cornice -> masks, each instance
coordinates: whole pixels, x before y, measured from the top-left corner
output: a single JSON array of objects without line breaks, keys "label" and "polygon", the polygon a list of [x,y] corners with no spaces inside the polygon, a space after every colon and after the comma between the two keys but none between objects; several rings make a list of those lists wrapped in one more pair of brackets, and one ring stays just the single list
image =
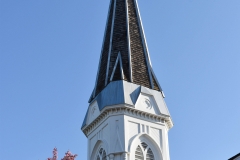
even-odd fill
[{"label": "cornice", "polygon": [[102,111],[101,113],[94,121],[82,128],[83,133],[84,131],[85,136],[87,136],[91,133],[108,118],[112,116],[119,115],[124,115],[131,116],[135,118],[143,119],[147,121],[151,121],[157,123],[166,123],[169,130],[170,129],[174,126],[170,117],[170,116],[163,115],[159,115],[153,114],[146,112],[138,110],[129,105],[123,104],[121,105],[117,105],[110,107],[105,107]]}]

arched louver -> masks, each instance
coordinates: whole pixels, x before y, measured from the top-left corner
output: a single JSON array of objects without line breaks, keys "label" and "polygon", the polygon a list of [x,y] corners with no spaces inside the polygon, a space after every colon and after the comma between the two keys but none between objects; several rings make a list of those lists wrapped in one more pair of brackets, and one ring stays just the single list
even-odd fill
[{"label": "arched louver", "polygon": [[153,151],[151,149],[144,141],[143,143],[142,141],[141,146],[138,146],[135,152],[135,160],[155,160],[154,157]]},{"label": "arched louver", "polygon": [[104,149],[102,156],[102,160],[107,160],[107,158],[105,150]]},{"label": "arched louver", "polygon": [[148,146],[145,142],[143,142],[141,143],[141,144],[144,149],[145,151]]},{"label": "arched louver", "polygon": [[146,155],[146,160],[154,160],[154,155],[151,149],[149,148]]},{"label": "arched louver", "polygon": [[100,160],[100,156],[98,154],[97,159],[98,160]]},{"label": "arched louver", "polygon": [[135,152],[135,160],[144,160],[143,152],[140,146],[138,146]]},{"label": "arched louver", "polygon": [[101,148],[98,153],[97,158],[97,160],[107,160],[107,156],[106,151],[102,148]]}]

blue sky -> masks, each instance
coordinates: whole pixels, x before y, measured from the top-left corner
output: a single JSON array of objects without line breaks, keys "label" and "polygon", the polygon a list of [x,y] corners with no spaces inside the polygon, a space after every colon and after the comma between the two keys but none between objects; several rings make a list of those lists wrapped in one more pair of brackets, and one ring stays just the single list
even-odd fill
[{"label": "blue sky", "polygon": [[[52,155],[52,149],[57,146],[60,159],[68,149],[79,155],[77,159],[86,159],[87,153],[87,140],[80,128],[88,106],[88,100],[94,85],[107,15],[109,0],[94,1],[72,0],[26,0],[22,1],[0,0],[0,158],[10,160],[17,159],[34,160],[44,160]],[[170,152],[171,160],[225,160],[238,153],[240,146],[240,33],[240,0],[168,0],[149,1],[139,0],[139,5],[149,49],[154,71],[166,95],[166,101],[174,122],[174,127],[169,131]]]}]

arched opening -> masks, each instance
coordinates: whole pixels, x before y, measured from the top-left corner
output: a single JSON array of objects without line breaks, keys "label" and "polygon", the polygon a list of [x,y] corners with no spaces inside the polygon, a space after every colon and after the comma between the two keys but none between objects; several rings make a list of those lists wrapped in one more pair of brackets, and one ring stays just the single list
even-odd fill
[{"label": "arched opening", "polygon": [[91,153],[90,160],[108,160],[107,156],[108,154],[108,146],[106,141],[104,140],[99,140],[95,145],[92,151],[90,151]]},{"label": "arched opening", "polygon": [[143,134],[141,133],[134,138],[129,145],[130,159],[137,160],[163,160],[163,156],[162,151],[159,145],[148,135],[144,133]]},{"label": "arched opening", "polygon": [[98,151],[96,160],[107,160],[107,158],[106,151],[102,148]]},{"label": "arched opening", "polygon": [[135,160],[144,160],[144,156],[142,150],[140,146],[138,146],[135,152]]},{"label": "arched opening", "polygon": [[155,160],[154,157],[154,155],[152,149],[144,142],[142,142],[140,146],[139,144],[137,148],[136,147],[135,156],[135,160]]},{"label": "arched opening", "polygon": [[146,160],[154,160],[154,155],[151,149],[152,148],[149,148],[146,155]]}]

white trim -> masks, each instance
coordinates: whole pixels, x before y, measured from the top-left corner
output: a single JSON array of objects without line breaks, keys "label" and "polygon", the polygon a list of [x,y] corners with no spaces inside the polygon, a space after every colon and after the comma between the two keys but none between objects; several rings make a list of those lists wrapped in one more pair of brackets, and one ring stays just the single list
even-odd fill
[{"label": "white trim", "polygon": [[[95,99],[94,102],[93,100],[90,106],[89,104],[87,115],[86,124],[88,125],[89,124],[96,118],[100,115],[100,111],[99,108],[98,103]],[[95,113],[94,114],[96,115],[92,115],[93,108],[97,108],[95,109]]]},{"label": "white trim", "polygon": [[120,52],[119,52],[114,66],[110,79],[111,82],[115,73],[115,71],[117,67],[118,61],[120,63],[121,77],[121,79],[124,79],[123,69],[122,65],[122,61]]},{"label": "white trim", "polygon": [[[151,71],[152,75],[155,79],[158,86],[160,90],[160,92],[163,91],[159,82],[158,81],[156,76],[152,68],[151,67]],[[164,96],[164,98],[165,98],[165,97]]]},{"label": "white trim", "polygon": [[130,78],[130,82],[133,82],[132,77],[132,68],[131,53],[131,43],[130,39],[129,24],[129,18],[128,13],[129,15],[128,10],[128,0],[126,0],[126,17],[127,25],[126,23],[127,27],[127,31],[128,45],[128,51],[129,57],[128,55],[129,61],[129,68]]},{"label": "white trim", "polygon": [[110,14],[111,7],[112,3],[113,0],[111,0],[109,6],[108,14],[105,28],[103,40],[102,45],[101,51],[101,55],[99,61],[98,70],[96,78],[95,85],[93,93],[93,98],[95,98],[96,89],[98,80],[99,73],[101,64],[102,54],[104,46],[104,43],[106,38],[107,26]]},{"label": "white trim", "polygon": [[[149,61],[151,66],[152,66],[151,61],[150,55],[149,52],[147,43],[145,34],[144,29],[142,23],[140,12],[138,5],[138,3],[136,2],[137,7],[140,21],[141,25],[141,29],[143,34],[144,40],[146,47],[145,45],[147,52]],[[137,1],[137,0],[136,0],[136,1]]]},{"label": "white trim", "polygon": [[98,155],[100,155],[98,153],[101,148],[103,148],[104,151],[105,149],[106,155],[108,155],[108,151],[109,147],[108,149],[108,143],[104,140],[98,140],[95,144],[93,148],[92,153],[90,153],[90,160],[96,160]]},{"label": "white trim", "polygon": [[117,56],[117,58],[112,72],[110,79],[110,81],[112,81],[116,68],[119,60],[119,56]]},{"label": "white trim", "polygon": [[136,118],[142,119],[143,120],[150,121],[153,123],[159,124],[161,125],[165,125],[165,122],[168,129],[169,129],[173,127],[173,125],[172,121],[170,117],[165,115],[158,115],[146,112],[132,108],[130,108],[130,106],[122,104],[118,105],[114,105],[111,107],[106,107],[102,110],[100,115],[92,122],[81,129],[86,136],[90,135],[98,126],[105,122],[105,120],[109,117],[117,115],[125,115],[130,116]]},{"label": "white trim", "polygon": [[105,83],[105,87],[107,84],[108,80],[109,66],[111,56],[112,48],[112,40],[113,36],[114,24],[115,17],[116,7],[116,0],[114,0],[114,4],[113,13],[112,19],[111,32],[109,46],[108,59],[106,72]]},{"label": "white trim", "polygon": [[148,69],[148,72],[150,80],[150,84],[153,90],[154,87],[151,73],[151,64],[149,56],[148,51],[146,44],[146,41],[144,33],[141,19],[140,14],[139,8],[138,5],[137,0],[134,0],[137,14],[138,22],[140,23],[140,27],[139,25],[142,40],[142,44],[144,48],[144,52],[145,56]]},{"label": "white trim", "polygon": [[122,62],[121,53],[119,51],[118,57],[119,56],[120,63],[121,77],[123,81],[124,78],[123,67]]},{"label": "white trim", "polygon": [[[143,159],[146,160],[147,156],[147,153],[150,148],[152,152],[152,150],[151,148],[147,143],[143,142],[142,142],[138,144],[137,147],[139,146],[141,150],[143,155]],[[145,143],[147,145],[146,149],[143,148],[142,143]],[[158,160],[155,158],[155,155],[154,158],[154,160]],[[154,156],[155,154],[153,153]],[[137,148],[136,147],[136,149],[137,149]],[[136,150],[135,149],[135,151],[136,151]],[[136,153],[135,154],[136,156]]]},{"label": "white trim", "polygon": [[[153,95],[145,94],[147,93],[140,92],[140,93],[134,106],[135,106],[136,109],[139,110],[146,112],[148,112],[152,114],[160,115],[161,114],[160,109],[157,104],[155,99]],[[151,103],[153,103],[152,105],[152,109],[150,110],[145,109],[141,108],[142,104],[141,103],[141,99],[142,101],[144,97],[148,97]]]},{"label": "white trim", "polygon": [[[163,160],[163,153],[161,149],[158,145],[149,135],[144,133],[141,133],[137,135],[132,141],[129,145],[128,150],[131,154],[130,155],[130,159],[135,159],[135,151],[138,146],[140,146],[144,154],[144,149],[142,147],[141,143],[144,142],[148,145],[151,149],[154,155],[154,159],[157,160]],[[146,160],[145,153],[144,155],[144,160]]]}]

